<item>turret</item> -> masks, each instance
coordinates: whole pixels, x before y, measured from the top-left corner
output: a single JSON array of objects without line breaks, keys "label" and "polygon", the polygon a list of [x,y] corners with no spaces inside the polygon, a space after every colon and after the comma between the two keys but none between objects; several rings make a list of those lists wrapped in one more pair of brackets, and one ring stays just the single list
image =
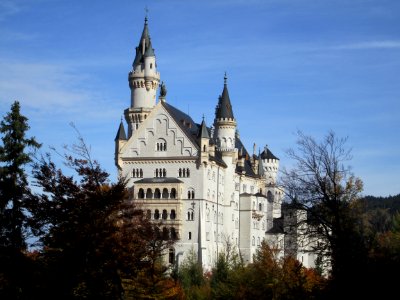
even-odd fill
[{"label": "turret", "polygon": [[157,72],[156,59],[149,34],[148,26],[146,17],[143,31],[140,39],[139,44],[136,48],[135,58],[132,65],[132,70],[130,71],[128,76],[129,86],[131,90],[131,107],[125,110],[125,117],[128,124],[128,139],[132,134],[138,128],[140,123],[144,121],[156,103],[156,94],[160,79],[160,74]]},{"label": "turret", "polygon": [[264,150],[260,155],[262,162],[264,173],[263,175],[265,176],[267,185],[274,185],[276,184],[276,180],[279,167],[279,158],[278,158],[268,149],[267,144],[264,148]]},{"label": "turret", "polygon": [[120,169],[119,158],[119,152],[122,147],[126,144],[127,140],[127,139],[123,123],[122,118],[115,138],[115,163],[118,168],[119,169]]},{"label": "turret", "polygon": [[209,157],[209,151],[210,137],[203,115],[203,119],[199,129],[199,131],[197,135],[198,142],[200,146],[200,156],[201,162],[207,162]]},{"label": "turret", "polygon": [[227,86],[227,78],[225,73],[224,82],[224,86],[222,94],[219,98],[218,104],[217,104],[214,123],[215,129],[214,137],[216,142],[216,150],[222,152],[223,156],[230,153],[235,152],[235,143],[236,121],[233,114],[232,107]]}]

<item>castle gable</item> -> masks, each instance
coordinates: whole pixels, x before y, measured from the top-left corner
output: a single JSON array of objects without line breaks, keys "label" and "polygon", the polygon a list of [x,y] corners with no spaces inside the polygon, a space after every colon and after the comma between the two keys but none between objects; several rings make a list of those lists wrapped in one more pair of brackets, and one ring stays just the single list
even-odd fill
[{"label": "castle gable", "polygon": [[139,128],[135,131],[120,151],[122,160],[128,160],[138,158],[164,158],[193,157],[198,155],[198,145],[193,137],[193,133],[198,131],[197,125],[188,117],[175,108],[162,102],[159,102],[145,120],[141,123]]}]

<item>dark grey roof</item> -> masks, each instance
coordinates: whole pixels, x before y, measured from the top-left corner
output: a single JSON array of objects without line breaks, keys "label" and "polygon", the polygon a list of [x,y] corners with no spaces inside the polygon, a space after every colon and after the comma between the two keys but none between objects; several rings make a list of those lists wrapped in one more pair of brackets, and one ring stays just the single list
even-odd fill
[{"label": "dark grey roof", "polygon": [[[134,69],[139,63],[143,63],[143,57],[144,59],[143,53],[148,56],[154,56],[154,49],[153,49],[151,44],[148,26],[147,22],[147,18],[146,16],[144,26],[142,34],[139,43],[138,47],[136,49],[136,53],[135,58],[133,64]],[[144,46],[142,42],[144,38],[145,41]],[[149,51],[149,53],[146,52]]]},{"label": "dark grey roof", "polygon": [[242,154],[245,158],[244,165],[244,167],[239,167],[237,164],[236,171],[237,173],[241,173],[244,171],[246,175],[254,177],[258,176],[254,173],[250,159],[250,156],[247,151],[243,144],[238,136],[236,136],[235,143],[235,148],[240,149],[242,149]]},{"label": "dark grey roof", "polygon": [[219,98],[219,100],[216,109],[216,118],[227,118],[234,119],[231,102],[230,99],[226,81],[226,75],[225,77],[224,88],[222,94]]},{"label": "dark grey roof", "polygon": [[145,178],[138,180],[134,182],[135,184],[140,183],[158,183],[156,184],[163,183],[182,183],[184,182],[176,178],[170,177],[163,177],[161,178]]},{"label": "dark grey roof", "polygon": [[154,50],[151,43],[151,40],[149,40],[149,44],[147,48],[146,46],[146,51],[144,55],[144,57],[156,56],[155,55]]},{"label": "dark grey roof", "polygon": [[274,155],[266,146],[264,150],[261,154],[261,158],[264,159],[274,159],[279,160],[279,158]]},{"label": "dark grey roof", "polygon": [[200,128],[197,135],[198,138],[207,138],[209,139],[210,137],[207,127],[205,123],[204,119],[204,117],[200,126]]},{"label": "dark grey roof", "polygon": [[127,139],[125,131],[122,120],[121,121],[117,134],[115,138],[115,140],[127,140]]},{"label": "dark grey roof", "polygon": [[175,107],[171,105],[166,102],[161,102],[162,104],[166,109],[175,121],[191,140],[193,144],[197,145],[198,147],[197,136],[199,128],[199,125],[194,122],[190,116],[181,111]]}]

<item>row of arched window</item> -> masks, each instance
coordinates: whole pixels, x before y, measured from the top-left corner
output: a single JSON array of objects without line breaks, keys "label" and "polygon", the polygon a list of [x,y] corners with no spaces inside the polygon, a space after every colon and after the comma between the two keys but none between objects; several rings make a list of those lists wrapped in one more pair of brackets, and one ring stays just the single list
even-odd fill
[{"label": "row of arched window", "polygon": [[133,169],[131,175],[131,177],[136,178],[143,178],[143,170],[141,169]]},{"label": "row of arched window", "polygon": [[161,199],[159,198],[166,199],[176,199],[177,195],[176,189],[172,188],[170,191],[166,188],[165,187],[162,191],[158,188],[157,187],[154,191],[150,188],[149,187],[146,191],[142,188],[140,188],[138,192],[138,199]]},{"label": "row of arched window", "polygon": [[189,168],[180,168],[178,172],[178,176],[181,177],[190,177],[190,172]]},{"label": "row of arched window", "polygon": [[162,141],[157,142],[156,145],[156,151],[166,151],[167,149],[167,144],[166,142],[162,140]]},{"label": "row of arched window", "polygon": [[166,177],[166,173],[167,174],[165,167],[164,169],[158,168],[160,169],[156,169],[154,172],[154,177],[158,178],[161,177]]},{"label": "row of arched window", "polygon": [[146,213],[146,217],[149,219],[159,220],[160,219],[165,220],[169,219],[171,220],[175,220],[177,215],[176,216],[176,212],[173,208],[168,214],[168,211],[165,209],[162,210],[162,213],[159,209],[155,209],[154,213],[153,215],[151,210],[147,210]]}]

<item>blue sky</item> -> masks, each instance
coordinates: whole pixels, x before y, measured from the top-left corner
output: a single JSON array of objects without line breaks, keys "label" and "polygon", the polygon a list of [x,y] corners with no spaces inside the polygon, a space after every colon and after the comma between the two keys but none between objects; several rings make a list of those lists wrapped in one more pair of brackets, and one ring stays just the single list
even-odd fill
[{"label": "blue sky", "polygon": [[168,90],[167,101],[192,116],[199,123],[204,113],[208,125],[212,123],[218,96],[222,91],[224,71],[228,73],[228,87],[241,138],[250,152],[254,143],[261,148],[266,144],[281,160],[281,166],[291,166],[284,150],[295,146],[297,129],[320,140],[329,130],[335,131],[339,137],[348,137],[348,147],[352,149],[353,159],[349,162],[355,175],[363,178],[365,195],[385,196],[400,194],[400,0],[268,0],[144,1],[34,0],[30,1],[0,0],[0,112],[3,117],[15,99],[22,103],[22,113],[29,118],[31,132],[43,145],[43,152],[51,146],[60,147],[74,142],[76,135],[68,123],[73,122],[91,147],[93,155],[111,175],[112,181],[117,177],[114,162],[114,139],[123,111],[131,103],[127,77],[143,27],[146,5],[148,10],[150,34],[157,58],[158,68]]}]

